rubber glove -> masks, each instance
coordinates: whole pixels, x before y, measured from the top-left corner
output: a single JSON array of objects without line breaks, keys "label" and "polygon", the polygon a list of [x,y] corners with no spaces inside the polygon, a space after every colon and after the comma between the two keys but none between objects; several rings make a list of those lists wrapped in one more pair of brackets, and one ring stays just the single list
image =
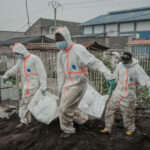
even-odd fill
[{"label": "rubber glove", "polygon": [[2,80],[3,84],[6,84],[6,78],[4,77],[2,77]]},{"label": "rubber glove", "polygon": [[112,91],[113,91],[111,87],[110,87],[108,92],[107,95],[110,96],[112,95]]},{"label": "rubber glove", "polygon": [[112,93],[116,86],[116,81],[114,80],[108,80],[109,89],[108,94],[110,97]]},{"label": "rubber glove", "polygon": [[46,94],[46,90],[41,90],[42,95],[45,96]]},{"label": "rubber glove", "polygon": [[116,81],[114,80],[108,80],[108,84],[113,90],[116,86]]}]

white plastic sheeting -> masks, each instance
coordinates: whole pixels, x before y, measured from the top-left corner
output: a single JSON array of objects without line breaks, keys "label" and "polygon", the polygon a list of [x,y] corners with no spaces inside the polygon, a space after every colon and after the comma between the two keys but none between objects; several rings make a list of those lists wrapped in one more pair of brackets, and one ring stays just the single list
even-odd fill
[{"label": "white plastic sheeting", "polygon": [[101,118],[102,115],[105,108],[106,102],[108,100],[109,96],[107,95],[102,96],[100,93],[95,90],[92,86],[88,84],[87,89],[84,96],[83,96],[82,100],[79,105],[78,108],[85,113],[92,116],[97,118]]},{"label": "white plastic sheeting", "polygon": [[40,90],[38,90],[31,101],[28,107],[28,108],[34,117],[39,121],[43,123],[48,124],[56,118],[58,117],[58,107],[56,101],[57,103],[58,98],[57,96],[48,92],[47,91],[45,96],[42,95]]},{"label": "white plastic sheeting", "polygon": [[[42,95],[40,90],[38,90],[33,98],[30,103],[28,107],[33,116],[39,121],[43,123],[48,124],[56,118],[58,117],[59,109],[57,104],[57,100],[60,99],[55,95],[51,93],[48,92],[47,91],[45,96]],[[105,108],[106,102],[109,97],[108,95],[103,95],[105,96],[100,95],[92,86],[88,84],[87,89],[78,107],[80,110],[86,114],[90,115],[97,118],[101,118],[102,115]],[[80,116],[81,118],[84,116]],[[75,117],[74,118],[75,120]]]}]

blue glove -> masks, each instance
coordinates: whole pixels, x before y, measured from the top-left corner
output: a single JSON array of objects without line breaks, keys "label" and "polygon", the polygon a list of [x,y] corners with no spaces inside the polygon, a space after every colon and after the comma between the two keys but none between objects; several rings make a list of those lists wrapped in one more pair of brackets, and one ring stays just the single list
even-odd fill
[{"label": "blue glove", "polygon": [[2,77],[2,80],[3,84],[6,84],[6,78]]},{"label": "blue glove", "polygon": [[116,86],[116,81],[114,80],[108,80],[109,89],[108,94],[110,97],[112,93]]},{"label": "blue glove", "polygon": [[42,95],[45,96],[46,92],[46,90],[41,90]]}]

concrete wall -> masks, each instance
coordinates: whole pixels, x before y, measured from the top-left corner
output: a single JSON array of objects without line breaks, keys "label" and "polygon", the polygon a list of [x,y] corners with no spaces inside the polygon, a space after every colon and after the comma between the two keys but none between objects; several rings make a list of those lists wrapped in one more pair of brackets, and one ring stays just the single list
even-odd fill
[{"label": "concrete wall", "polygon": [[133,40],[133,36],[123,36],[117,37],[118,36],[114,37],[76,37],[72,38],[74,42],[79,43],[86,43],[93,42],[97,41],[99,44],[109,47],[111,49],[126,49],[124,48],[128,45],[126,45],[129,41]]},{"label": "concrete wall", "polygon": [[[25,32],[26,37],[27,36],[30,35],[35,36],[39,36],[44,35],[49,37],[50,33],[50,28],[53,27],[54,27],[54,20],[50,19],[47,19],[41,18],[31,26],[30,29]],[[71,33],[71,35],[76,35],[81,34],[82,31],[80,25],[79,27],[80,23],[72,22],[63,21],[57,20],[57,24],[58,28],[60,26],[67,26],[69,29]]]}]

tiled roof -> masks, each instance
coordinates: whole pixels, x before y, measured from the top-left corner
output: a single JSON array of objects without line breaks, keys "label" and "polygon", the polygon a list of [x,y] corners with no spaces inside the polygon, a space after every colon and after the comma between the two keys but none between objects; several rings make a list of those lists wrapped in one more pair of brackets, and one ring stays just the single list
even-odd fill
[{"label": "tiled roof", "polygon": [[138,39],[131,41],[126,44],[130,45],[150,45],[150,39]]}]

